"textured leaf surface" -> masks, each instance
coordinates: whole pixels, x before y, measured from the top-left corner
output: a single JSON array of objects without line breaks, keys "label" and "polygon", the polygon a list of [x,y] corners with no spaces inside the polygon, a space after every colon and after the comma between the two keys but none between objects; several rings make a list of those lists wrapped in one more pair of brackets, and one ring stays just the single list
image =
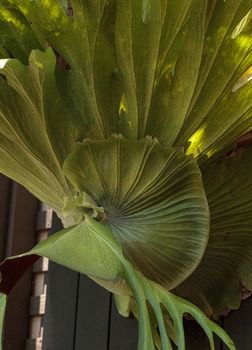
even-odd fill
[{"label": "textured leaf surface", "polygon": [[[104,209],[104,223],[110,228],[114,235],[121,243],[128,259],[148,277],[159,282],[168,288],[172,288],[192,272],[199,262],[203,254],[208,239],[209,219],[208,209],[201,180],[201,175],[193,158],[184,155],[182,150],[178,150],[171,148],[162,148],[155,139],[147,138],[137,141],[129,140],[115,136],[108,140],[96,141],[86,141],[77,145],[64,164],[64,171],[77,192],[77,197],[82,197],[82,192],[86,193],[94,199],[98,206]],[[80,201],[79,211],[82,205]]]},{"label": "textured leaf surface", "polygon": [[0,17],[0,49],[1,47],[0,56],[1,58],[5,58],[14,57],[18,59],[23,63],[27,63],[30,53],[32,49],[40,49],[41,45],[26,19],[20,12],[15,9],[12,9],[7,6],[5,7],[1,6]]},{"label": "textured leaf surface", "polygon": [[[3,267],[11,262],[15,264],[15,259],[25,259],[34,254],[48,257],[52,260],[83,273],[90,273],[96,277],[104,277],[112,280],[116,279],[119,275],[126,280],[136,301],[137,307],[137,316],[139,320],[139,333],[138,350],[154,350],[154,339],[152,333],[152,325],[148,308],[147,303],[153,308],[153,316],[156,318],[160,333],[158,337],[163,350],[172,350],[171,342],[167,333],[162,307],[164,307],[171,317],[177,337],[179,350],[185,350],[185,341],[183,325],[183,317],[184,313],[190,313],[205,331],[210,341],[211,350],[214,350],[213,334],[217,334],[227,345],[231,350],[235,349],[234,344],[223,330],[217,325],[211,321],[196,307],[182,299],[173,295],[159,285],[145,278],[141,273],[137,272],[129,262],[124,257],[120,246],[106,226],[96,221],[87,215],[84,222],[76,226],[57,233],[50,237],[44,242],[40,243],[29,252],[23,255],[6,260],[0,267],[2,274],[4,270]],[[8,276],[2,275],[3,279],[8,278]],[[74,239],[77,244],[73,244]]]},{"label": "textured leaf surface", "polygon": [[19,10],[29,23],[33,23],[32,27],[39,39],[49,43],[71,68],[66,75],[61,89],[64,93],[68,111],[76,121],[81,122],[83,135],[98,138],[110,136],[111,132],[121,132],[125,137],[138,138],[148,134],[155,136],[165,145],[189,144],[188,151],[199,157],[210,156],[226,147],[251,128],[251,84],[239,84],[241,78],[251,65],[251,17],[249,13],[252,6],[251,0],[210,1],[202,0],[177,2],[164,0],[134,1],[130,0],[108,1],[100,0],[96,2],[72,0],[71,17],[62,1],[29,1],[5,0],[4,2]]},{"label": "textured leaf surface", "polygon": [[166,0],[133,1],[127,0],[71,1],[71,11],[69,12],[61,1],[30,1],[4,0],[11,8],[18,9],[32,26],[34,32],[51,46],[61,56],[71,69],[67,75],[67,83],[62,87],[68,99],[69,113],[81,120],[84,132],[90,136],[104,138],[114,132],[122,132],[124,136],[133,138],[142,137],[150,132],[168,145],[173,143],[183,123],[193,92],[197,77],[203,46],[206,6],[207,0],[182,0],[178,3]]},{"label": "textured leaf surface", "polygon": [[[203,30],[205,18],[206,1],[202,0],[177,2],[162,0],[150,0],[145,2],[128,0],[117,1],[115,29],[115,43],[119,72],[122,77],[122,90],[120,116],[124,122],[128,124],[128,130],[123,135],[133,137],[142,137],[149,134],[158,137],[160,141],[168,145],[172,145],[183,123],[192,95],[197,76],[202,50],[204,34]],[[186,84],[189,79],[191,84]],[[195,46],[192,39],[195,38]]]},{"label": "textured leaf surface", "polygon": [[65,73],[60,86],[68,113],[81,129],[81,137],[103,138],[119,132],[130,138],[137,138],[149,135],[157,137],[163,145],[186,145],[188,153],[203,159],[221,151],[252,127],[251,110],[251,87],[249,70],[252,65],[251,50],[251,14],[252,0],[206,1],[208,0],[182,0],[178,2],[165,0],[134,1],[128,0],[71,1],[71,9],[67,9],[67,1],[34,1],[2,0],[3,5],[22,19],[22,25],[27,22],[26,31],[33,31],[38,40],[43,46],[50,45],[54,50],[58,58],[58,63],[69,68]]},{"label": "textured leaf surface", "polygon": [[[59,93],[56,85],[55,70],[56,59],[50,48],[47,52],[33,51],[29,59],[29,66],[24,65],[17,60],[12,59],[0,60],[1,69],[0,73],[6,78],[0,77],[0,171],[23,185],[43,201],[53,206],[54,209],[62,209],[65,196],[69,195],[69,189],[61,169],[63,161],[68,153],[76,134],[72,130],[64,111]],[[64,123],[61,122],[64,117]]]},{"label": "textured leaf surface", "polygon": [[[118,126],[118,120],[119,106],[119,96],[120,92],[117,69],[115,59],[113,23],[115,19],[115,1],[100,0],[96,1],[83,1],[75,0],[71,1],[71,12],[67,11],[67,1],[34,1],[26,0],[22,1],[8,0],[6,2],[12,7],[19,10],[22,14],[32,25],[34,32],[53,48],[58,56],[60,65],[72,68],[65,72],[64,81],[61,86],[69,114],[77,123],[81,123],[83,135],[103,138]],[[69,16],[73,10],[74,16]]]},{"label": "textured leaf surface", "polygon": [[[203,49],[205,18],[207,3],[205,0],[182,1],[177,2],[175,1],[162,1],[162,6],[167,10],[161,9],[163,19],[159,41],[159,48],[158,55],[156,59],[156,67],[151,98],[151,105],[148,117],[147,127],[145,129],[140,124],[140,132],[155,136],[164,144],[170,146],[174,143],[185,120],[186,116],[194,90],[198,74]],[[150,71],[148,64],[144,56],[139,63],[141,68],[143,66],[142,62],[146,62],[146,71]],[[152,46],[153,41],[146,37],[146,45]],[[143,89],[150,85],[152,89],[152,84],[146,84]],[[148,49],[139,51],[142,52],[148,51]]]},{"label": "textured leaf surface", "polygon": [[228,309],[235,309],[239,307],[244,287],[252,291],[252,181],[251,177],[252,169],[252,148],[251,146],[239,151],[236,155],[229,158],[222,159],[202,168],[204,184],[211,214],[211,225],[209,242],[202,260],[200,264],[193,274],[176,290],[179,294],[195,303],[208,314],[217,317]]},{"label": "textured leaf surface", "polygon": [[[43,242],[33,249],[33,253],[39,255],[46,256],[56,262],[84,274],[88,274],[94,277],[103,278],[106,280],[115,280],[122,271],[120,259],[113,258],[114,253],[112,251],[116,249],[120,251],[119,245],[117,246],[113,238],[104,230],[102,235],[97,235],[93,238],[95,227],[89,226],[88,221],[78,225],[74,228],[72,227],[55,234],[47,240]],[[108,248],[104,242],[104,241],[108,241]]]},{"label": "textured leaf surface", "polygon": [[240,136],[250,130],[252,126],[252,120],[251,116],[252,110],[252,86],[248,76],[247,81],[240,85],[240,80],[242,76],[252,65],[252,57],[251,53],[252,43],[252,24],[251,17],[247,17],[252,7],[252,0],[232,0],[228,1],[208,1],[208,11],[206,19],[206,28],[203,52],[197,82],[186,120],[178,138],[175,144],[181,144],[189,142],[188,153],[193,153],[201,159],[204,155],[208,157],[215,153],[220,151],[234,141]]},{"label": "textured leaf surface", "polygon": [[[195,161],[174,148],[163,149],[150,138],[143,141],[87,141],[77,146],[64,167],[77,192],[74,207],[70,186],[62,173],[62,164],[72,150],[73,144],[89,137],[96,140],[110,137],[112,133],[120,133],[131,140],[147,135],[156,136],[163,146],[185,147],[187,154],[193,154],[202,162],[207,158],[222,151],[252,127],[251,47],[252,43],[251,0],[183,0],[179,1],[159,0],[72,0],[71,4],[66,0],[0,0],[0,57],[19,59],[1,60],[0,97],[0,171],[21,183],[39,198],[53,206],[59,212],[64,207],[65,213],[81,220],[88,213],[101,220],[122,245],[125,256],[139,269],[168,288],[174,287],[191,273],[199,263],[205,248],[208,232],[208,212],[200,177]],[[240,282],[251,289],[249,258],[249,250],[244,252],[244,242],[250,247],[250,220],[245,224],[251,206],[239,193],[250,194],[249,173],[238,186],[230,177],[239,178],[229,159],[218,167],[228,176],[229,186],[212,164],[202,168],[212,212],[211,237],[205,257],[198,269],[178,290],[216,317],[225,307],[238,307]],[[162,335],[162,347],[169,348],[158,306],[163,292],[157,292],[158,304],[147,294],[144,280],[135,274],[131,275],[130,264],[127,277],[133,288],[140,288],[136,294],[140,313],[140,344],[149,350],[154,341],[149,334],[150,324],[146,320],[146,306],[141,301],[146,298],[153,303]],[[112,263],[110,276],[100,260],[95,269],[90,260],[92,255],[85,260],[85,272],[93,274],[100,283],[111,287],[111,280],[103,279],[115,277],[121,266],[116,260]],[[179,331],[180,349],[184,347],[180,313],[178,319],[175,312],[174,320]],[[61,239],[56,241],[59,251],[59,260],[65,257]],[[26,67],[31,49],[52,47],[44,53],[32,51]],[[67,253],[73,269],[79,264]],[[225,286],[222,272],[230,276]],[[118,278],[115,290],[120,289],[122,279]],[[96,254],[102,256],[101,247],[98,243]],[[239,165],[236,167],[245,175],[247,170]],[[157,288],[147,281],[148,288]],[[82,256],[80,248],[75,258]],[[78,241],[83,239],[78,230]],[[56,253],[47,246],[51,254]],[[224,289],[220,297],[219,289]]]}]

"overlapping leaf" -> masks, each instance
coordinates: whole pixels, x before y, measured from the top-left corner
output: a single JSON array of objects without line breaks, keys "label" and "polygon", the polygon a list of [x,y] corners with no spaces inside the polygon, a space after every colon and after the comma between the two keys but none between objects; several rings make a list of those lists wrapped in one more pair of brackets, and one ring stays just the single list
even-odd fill
[{"label": "overlapping leaf", "polygon": [[1,6],[0,17],[0,57],[5,58],[14,57],[24,63],[27,63],[31,50],[43,48],[41,44],[25,18],[17,9],[13,9],[6,7]]},{"label": "overlapping leaf", "polygon": [[[155,78],[153,82],[153,90],[151,94],[151,105],[148,116],[147,127],[140,126],[141,132],[155,136],[165,145],[172,145],[175,141],[180,130],[185,120],[186,115],[194,90],[201,60],[205,33],[204,34],[205,18],[207,1],[201,0],[191,1],[161,1],[166,10],[162,10],[163,18],[161,34],[159,40],[159,49],[156,64]],[[141,61],[146,62],[146,70],[150,70],[144,56]],[[152,46],[153,41],[146,38],[148,45]],[[146,89],[147,81],[143,89]],[[144,27],[142,31],[147,31]],[[156,13],[152,13],[153,17]]]},{"label": "overlapping leaf", "polygon": [[55,74],[55,56],[50,48],[47,52],[33,51],[29,60],[29,66],[24,65],[17,60],[12,59],[0,60],[2,77],[0,77],[0,171],[22,184],[43,201],[52,205],[54,209],[61,210],[63,206],[65,196],[69,195],[69,190],[61,168],[65,158],[70,151],[77,135],[78,129],[74,130],[65,112],[57,86]]},{"label": "overlapping leaf", "polygon": [[[174,148],[164,149],[150,137],[140,141],[129,141],[119,138],[108,139],[112,133],[120,133],[132,140],[147,135],[156,136],[163,146],[183,145],[201,161],[221,151],[252,127],[251,47],[252,43],[251,0],[231,0],[227,1],[191,0],[172,1],[164,0],[70,0],[33,0],[1,0],[0,23],[0,56],[5,58],[13,56],[19,60],[1,61],[0,98],[0,171],[26,186],[30,191],[60,212],[66,196],[65,211],[76,220],[83,220],[88,212],[102,221],[102,231],[108,228],[121,244],[126,257],[148,277],[161,283],[168,288],[174,287],[196,268],[204,252],[208,233],[208,211],[200,176],[195,161]],[[212,212],[211,237],[205,256],[196,271],[179,287],[178,292],[193,300],[210,314],[216,316],[226,308],[238,307],[239,302],[239,282],[251,289],[250,252],[250,221],[246,219],[250,209],[250,187],[248,171],[239,161],[243,159],[249,170],[249,150],[238,157],[202,167],[205,185]],[[139,290],[135,293],[139,309],[141,347],[154,347],[144,299],[152,303],[158,322],[162,345],[165,349],[170,347],[160,312],[160,302],[169,307],[163,296],[164,290],[131,270],[131,264],[121,269],[122,255],[112,263],[104,257],[101,245],[92,245],[91,225],[99,225],[90,219],[90,227],[85,226],[85,238],[89,242],[85,248],[70,242],[72,229],[51,239],[52,247],[46,246],[46,254],[56,254],[58,261],[63,263],[66,255],[70,268],[77,268],[79,258],[85,257],[85,268],[80,272],[89,273],[106,286],[121,282],[123,278],[116,276],[123,271],[133,291],[137,284]],[[169,309],[179,335],[180,349],[184,348],[181,320],[186,308]],[[70,186],[62,172],[62,165],[71,152],[74,144],[88,137],[97,140],[80,143],[65,163],[65,171],[77,191],[74,206]],[[76,249],[76,260],[63,247],[68,240],[72,250]],[[44,53],[33,51],[26,66],[31,49],[52,47]],[[97,253],[93,256],[84,256],[88,245]],[[175,305],[179,299],[171,297],[168,302]],[[80,230],[76,236],[81,244],[83,237]],[[96,264],[89,262],[96,256]]]},{"label": "overlapping leaf", "polygon": [[61,85],[68,111],[72,118],[82,123],[82,135],[97,138],[109,137],[112,132],[119,132],[129,138],[138,138],[148,134],[157,137],[164,145],[186,145],[189,153],[194,153],[197,157],[210,156],[226,147],[251,128],[251,84],[246,85],[240,82],[250,78],[251,54],[251,33],[252,23],[250,13],[252,0],[209,1],[203,0],[174,2],[165,0],[135,1],[130,0],[90,1],[71,0],[71,10],[67,9],[67,1],[32,1],[2,0],[3,4],[12,10],[19,11],[29,24],[40,41],[51,46],[69,68]]},{"label": "overlapping leaf", "polygon": [[[183,326],[183,313],[190,313],[205,331],[209,339],[211,350],[214,350],[213,334],[218,335],[226,344],[231,350],[235,349],[233,343],[223,330],[217,325],[208,319],[201,311],[191,304],[180,298],[175,296],[168,292],[161,286],[145,278],[142,274],[135,270],[129,262],[124,257],[120,246],[111,234],[104,224],[97,222],[86,214],[85,221],[78,225],[64,230],[55,234],[36,246],[28,253],[5,261],[0,267],[2,274],[2,282],[9,278],[3,273],[4,269],[4,265],[8,265],[9,262],[15,263],[15,259],[25,259],[34,254],[47,257],[56,262],[64,265],[82,273],[89,274],[93,277],[104,278],[112,281],[116,279],[120,276],[126,280],[132,292],[137,304],[137,311],[139,322],[139,333],[138,350],[154,350],[155,346],[155,340],[152,335],[151,322],[147,306],[147,302],[151,305],[159,327],[160,335],[158,335],[162,349],[171,350],[172,346],[166,328],[164,315],[162,310],[162,306],[168,311],[173,322],[178,341],[178,350],[185,350],[185,340]],[[0,313],[3,309],[0,304]]]},{"label": "overlapping leaf", "polygon": [[162,148],[155,139],[147,138],[137,141],[129,140],[116,136],[107,140],[95,141],[86,141],[77,145],[64,164],[64,171],[77,192],[78,209],[84,211],[83,192],[92,197],[99,207],[103,208],[104,223],[109,227],[116,238],[121,242],[124,251],[129,260],[148,277],[161,283],[169,288],[173,287],[190,274],[197,265],[203,254],[208,238],[208,209],[201,181],[201,177],[196,163],[192,157],[184,156],[183,151],[170,148]]},{"label": "overlapping leaf", "polygon": [[[100,0],[95,2],[91,1],[81,1],[75,0],[71,1],[71,9],[70,14],[67,10],[66,2],[58,1],[25,1],[6,0],[9,5],[19,10],[32,25],[34,32],[51,46],[63,61],[65,66],[72,68],[65,73],[65,79],[61,87],[64,92],[64,98],[70,115],[77,123],[81,123],[83,135],[93,137],[104,137],[109,135],[114,128],[118,126],[118,118],[119,104],[118,94],[120,94],[117,67],[115,62],[114,37],[113,22],[115,18],[115,1]],[[69,16],[73,10],[74,16]]]},{"label": "overlapping leaf", "polygon": [[[2,0],[5,4],[18,11],[27,19],[36,34],[50,45],[65,61],[72,69],[67,75],[68,82],[65,91],[70,113],[81,120],[83,128],[92,137],[101,137],[110,136],[111,132],[121,132],[125,136],[133,138],[142,137],[150,132],[168,145],[173,143],[183,123],[194,89],[202,53],[204,35],[206,0],[184,0],[177,3],[165,0],[135,1],[130,0],[86,1],[72,0],[70,13],[61,1],[33,1],[25,0],[21,3],[16,0]],[[191,84],[186,84],[189,79]]]},{"label": "overlapping leaf", "polygon": [[[228,146],[240,136],[252,128],[252,107],[251,103],[252,99],[252,87],[251,83],[246,84],[250,75],[248,74],[243,75],[252,65],[252,24],[251,17],[247,16],[252,7],[252,1],[248,0],[232,0],[230,1],[221,1],[209,2],[209,10],[207,16],[206,29],[202,59],[197,82],[186,120],[178,138],[175,144],[181,144],[189,142],[188,153],[192,153],[201,158],[204,154],[208,157]],[[240,79],[244,80],[244,85],[241,83]],[[244,23],[244,18],[247,19]]]},{"label": "overlapping leaf", "polygon": [[210,235],[209,242],[202,260],[200,264],[193,274],[177,289],[177,292],[195,303],[208,314],[217,318],[222,313],[229,309],[235,309],[239,307],[243,289],[252,290],[252,181],[251,177],[252,169],[252,148],[251,146],[239,151],[239,153],[229,158],[222,159],[202,168],[204,184],[211,214]]}]

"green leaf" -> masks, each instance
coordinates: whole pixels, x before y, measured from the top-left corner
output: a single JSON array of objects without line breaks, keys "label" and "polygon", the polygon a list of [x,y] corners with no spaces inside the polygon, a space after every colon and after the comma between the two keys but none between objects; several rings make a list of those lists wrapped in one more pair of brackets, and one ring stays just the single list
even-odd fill
[{"label": "green leaf", "polygon": [[122,80],[121,117],[125,119],[125,124],[128,124],[129,131],[120,130],[124,136],[138,138],[149,134],[156,137],[166,145],[171,146],[176,138],[184,120],[193,92],[197,77],[203,45],[206,1],[202,0],[191,1],[183,0],[178,2],[161,0],[137,1],[118,1],[115,26],[115,33],[117,60]]},{"label": "green leaf", "polygon": [[149,20],[149,18],[151,14],[151,0],[142,0],[142,19],[143,23],[147,24]]},{"label": "green leaf", "polygon": [[69,68],[64,74],[60,87],[68,114],[81,129],[80,138],[107,138],[113,133],[121,133],[126,137],[135,139],[149,135],[156,136],[164,146],[185,145],[188,154],[192,153],[203,161],[204,157],[209,157],[227,147],[252,127],[251,110],[251,92],[250,73],[246,74],[251,66],[251,14],[252,0],[211,1],[203,0],[182,0],[178,2],[163,0],[123,0],[71,1],[72,8],[71,17],[64,1],[34,1],[2,0],[3,6],[15,12],[27,22],[28,29],[32,30],[44,48],[46,43],[53,48],[60,63]]},{"label": "green leaf", "polygon": [[[187,154],[194,154],[201,162],[224,149],[252,127],[251,50],[252,41],[251,0],[231,0],[227,1],[191,0],[172,1],[164,0],[71,0],[72,11],[67,10],[67,0],[23,0],[0,0],[1,7],[0,16],[0,56],[5,58],[13,56],[19,60],[1,60],[0,95],[0,171],[21,183],[42,200],[54,207],[61,214],[64,205],[64,213],[77,222],[83,221],[88,213],[103,223],[96,230],[108,229],[121,245],[128,262],[111,242],[107,251],[99,244],[92,246],[95,222],[91,219],[84,226],[85,237],[96,254],[97,264],[93,263],[94,256],[84,256],[82,270],[111,290],[129,292],[123,277],[127,279],[136,299],[140,324],[140,346],[149,350],[159,338],[157,330],[150,329],[159,325],[161,347],[169,348],[170,344],[162,309],[161,299],[170,314],[178,334],[179,348],[184,349],[182,310],[179,299],[170,298],[168,303],[157,286],[135,271],[132,266],[167,288],[172,288],[193,273],[186,283],[195,277],[208,258],[204,272],[210,278],[222,261],[230,278],[224,287],[222,275],[215,275],[217,288],[223,287],[223,296],[218,305],[216,293],[210,293],[212,281],[205,284],[203,277],[182,291],[192,297],[211,314],[217,315],[224,306],[238,306],[239,300],[234,288],[239,289],[238,280],[250,288],[248,261],[242,262],[241,235],[246,233],[246,242],[249,228],[241,225],[245,220],[228,194],[217,190],[226,200],[216,205],[217,198],[211,192],[215,170],[210,164],[201,170],[207,173],[205,182],[212,211],[212,238],[201,264],[193,274],[204,253],[208,237],[209,215],[199,170],[194,159],[184,155],[179,146],[185,145]],[[76,269],[82,258],[82,245],[78,248],[75,260],[65,251],[65,242],[75,250],[71,239],[73,231],[69,229],[52,244],[59,249],[58,254],[48,246],[43,247],[54,258]],[[130,139],[137,139],[149,134],[157,137],[164,148],[151,138],[138,141],[110,138],[111,133],[119,133]],[[156,314],[156,322],[149,320],[146,299]],[[52,47],[44,53],[34,50],[26,67],[30,49]],[[76,191],[74,199],[72,187],[62,172],[62,166],[66,158],[64,169]],[[245,213],[251,208],[236,194]],[[87,138],[95,139],[78,144],[68,159],[75,143]],[[82,231],[76,228],[74,233],[81,243]],[[231,181],[227,192],[234,193],[235,183]],[[220,176],[219,182],[224,190],[227,185]],[[212,345],[212,334],[205,325]],[[230,211],[233,216],[223,214],[224,209]],[[111,248],[116,257],[111,260]],[[239,225],[244,228],[237,235]],[[220,254],[219,246],[226,253]]]},{"label": "green leaf", "polygon": [[[92,226],[93,221],[86,219],[85,222],[77,226],[66,229],[55,234],[35,247],[32,251],[33,254],[45,256],[56,262],[81,273],[90,275],[93,277],[102,278],[106,280],[116,280],[122,270],[120,259],[112,257],[115,255],[114,251],[120,251],[120,247],[107,231],[103,230],[101,235],[96,234],[95,239],[93,238],[95,227]],[[104,241],[107,242],[104,246]]]},{"label": "green leaf", "polygon": [[121,316],[127,317],[130,315],[130,311],[131,297],[128,295],[126,295],[114,294],[114,298],[116,305],[118,311]]},{"label": "green leaf", "polygon": [[[178,138],[175,144],[187,144],[187,154],[192,153],[203,161],[204,156],[210,157],[237,140],[242,135],[252,128],[252,120],[251,116],[252,106],[252,87],[251,83],[240,85],[239,82],[244,73],[252,66],[252,56],[251,52],[252,42],[252,22],[249,13],[252,7],[252,0],[231,0],[229,1],[215,1],[209,6],[203,52],[198,78],[193,97],[187,115],[185,122]],[[239,30],[242,21],[242,30]]]},{"label": "green leaf", "polygon": [[132,292],[137,305],[137,316],[139,320],[139,333],[138,350],[154,350],[154,341],[151,328],[151,324],[149,312],[147,304],[151,305],[159,327],[161,344],[163,349],[167,350],[172,349],[170,340],[166,330],[165,321],[162,309],[162,305],[169,314],[172,320],[177,337],[179,350],[184,350],[185,341],[183,327],[183,317],[184,313],[190,313],[205,331],[209,339],[211,345],[211,349],[214,349],[213,338],[213,333],[217,334],[226,344],[231,350],[235,349],[233,343],[224,331],[218,326],[208,319],[201,311],[191,304],[180,298],[173,295],[159,285],[147,279],[132,266],[124,257],[120,246],[111,233],[105,225],[96,221],[87,215],[84,222],[78,225],[57,233],[37,245],[28,253],[7,260],[0,266],[4,281],[8,276],[3,275],[4,271],[8,271],[8,264],[17,260],[29,258],[29,255],[38,255],[45,256],[56,262],[64,265],[82,273],[91,273],[91,277],[107,278],[113,281],[119,275],[126,280]]},{"label": "green leaf", "polygon": [[[0,60],[1,69],[0,73],[6,78],[0,77],[0,171],[23,185],[40,199],[49,204],[56,210],[61,210],[64,204],[64,197],[70,195],[68,185],[62,171],[62,164],[76,139],[76,131],[65,113],[61,97],[58,90],[55,74],[55,56],[50,48],[47,52],[33,51],[29,59],[29,65],[24,65],[17,60],[12,59]],[[64,117],[64,123],[61,122]]]},{"label": "green leaf", "polygon": [[0,17],[0,47],[4,48],[5,52],[2,56],[2,58],[14,57],[18,59],[23,63],[27,63],[30,53],[31,49],[42,49],[41,45],[37,39],[29,24],[21,13],[15,9],[12,9],[7,6],[5,7],[1,6]]},{"label": "green leaf", "polygon": [[217,318],[228,310],[239,308],[244,289],[252,290],[252,181],[251,177],[252,169],[251,157],[252,147],[250,146],[226,158],[220,159],[202,168],[203,179],[211,214],[211,225],[209,242],[202,260],[198,267],[192,275],[176,289],[176,292],[197,305],[209,315]]},{"label": "green leaf", "polygon": [[66,6],[63,6],[62,1],[32,1],[28,0],[20,1],[12,0],[11,3],[14,8],[19,10],[32,26],[34,32],[51,46],[55,51],[60,59],[71,68],[65,72],[64,82],[61,86],[68,112],[78,125],[81,124],[83,135],[91,137],[105,137],[110,135],[118,125],[119,102],[120,89],[117,68],[115,61],[114,34],[113,23],[115,19],[115,1],[109,0],[85,1],[71,0],[74,16],[67,16]]},{"label": "green leaf", "polygon": [[[201,0],[192,1],[168,1],[165,14],[159,46],[159,56],[157,57],[155,81],[153,83],[154,88],[151,97],[151,106],[146,129],[144,129],[146,134],[156,136],[162,144],[172,146],[176,139],[181,128],[184,123],[189,105],[194,92],[202,56],[204,37],[205,18],[207,1]],[[141,64],[146,61],[146,70],[150,70],[148,63],[143,56]],[[146,38],[147,45],[152,45],[152,41]]]},{"label": "green leaf", "polygon": [[1,336],[0,341],[0,350],[2,350],[3,349],[2,344],[3,324],[4,326],[4,317],[6,305],[6,300],[7,298],[5,294],[0,293],[0,338]]},{"label": "green leaf", "polygon": [[[81,196],[83,192],[88,193],[104,211],[102,215],[103,221],[110,229],[115,237],[122,245],[124,253],[129,260],[148,277],[170,288],[174,287],[193,271],[201,259],[208,241],[209,217],[208,208],[201,180],[201,175],[193,158],[184,155],[182,150],[161,147],[157,140],[151,138],[147,138],[137,141],[129,140],[115,136],[107,140],[95,141],[88,140],[75,146],[74,150],[64,164],[64,172],[77,192],[76,197]],[[77,203],[77,212],[81,210],[85,214],[86,209]]]},{"label": "green leaf", "polygon": [[84,133],[93,138],[109,137],[112,132],[121,133],[127,137],[133,138],[142,137],[150,132],[168,145],[173,143],[183,123],[193,92],[201,58],[204,35],[206,0],[172,2],[165,0],[131,1],[133,0],[87,1],[72,0],[73,16],[67,16],[66,9],[60,1],[23,1],[11,0],[12,6],[20,11],[32,25],[34,30],[62,57],[71,69],[66,74],[67,82],[62,86],[66,99],[69,112],[73,117],[81,121]]}]

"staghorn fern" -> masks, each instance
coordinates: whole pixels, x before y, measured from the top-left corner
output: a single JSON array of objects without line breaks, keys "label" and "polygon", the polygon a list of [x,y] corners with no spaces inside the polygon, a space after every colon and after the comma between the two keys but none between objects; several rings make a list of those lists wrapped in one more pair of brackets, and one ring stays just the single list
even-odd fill
[{"label": "staghorn fern", "polygon": [[39,256],[43,256],[89,276],[103,286],[114,293],[120,313],[126,315],[131,311],[139,320],[139,350],[171,349],[173,340],[180,350],[185,349],[183,314],[191,314],[208,335],[211,349],[214,349],[213,334],[217,334],[231,350],[236,348],[223,330],[206,316],[217,318],[228,309],[238,308],[241,300],[241,285],[252,291],[252,209],[251,146],[242,147],[236,140],[252,129],[252,87],[251,82],[252,50],[252,0],[73,0],[69,1],[59,0],[0,0],[0,171],[23,185],[38,198],[52,207],[61,218],[65,228],[21,256],[9,258],[1,264],[0,303],[0,318],[2,326],[6,298],[21,275]]}]

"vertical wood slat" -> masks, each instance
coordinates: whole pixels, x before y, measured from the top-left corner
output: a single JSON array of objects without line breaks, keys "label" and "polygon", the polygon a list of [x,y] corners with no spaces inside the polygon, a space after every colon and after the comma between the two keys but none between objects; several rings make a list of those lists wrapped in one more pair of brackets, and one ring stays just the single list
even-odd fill
[{"label": "vertical wood slat", "polygon": [[[185,320],[184,323],[185,328],[186,344],[186,349],[189,350],[210,350],[209,340],[208,339],[203,330],[195,321],[191,321]],[[215,337],[215,350],[221,350],[222,346],[221,342],[219,338]]]},{"label": "vertical wood slat", "polygon": [[72,350],[74,342],[75,316],[75,312],[77,297],[78,274],[57,264],[50,262],[49,265],[49,272],[47,278],[47,283],[46,310],[43,323],[44,333],[42,350]]},{"label": "vertical wood slat", "polygon": [[110,326],[110,337],[109,350],[137,350],[138,330],[138,326],[137,321],[133,318],[126,318],[119,315],[115,303],[113,299],[112,304]]},{"label": "vertical wood slat", "polygon": [[[8,228],[5,232],[6,237],[5,244],[5,256],[15,255],[30,250],[34,244],[35,230],[36,214],[38,205],[38,201],[21,186],[11,181],[11,194],[9,206],[7,205],[9,209],[8,216]],[[28,323],[28,316],[31,285],[31,271],[28,271],[20,280],[9,296],[6,311],[4,337],[4,350],[23,350],[25,347]]]},{"label": "vertical wood slat", "polygon": [[92,349],[93,350],[107,350],[109,325],[110,309],[110,293],[103,288],[99,286],[92,280],[85,276],[81,275],[79,283],[78,301],[76,311],[76,329],[74,350]]},{"label": "vertical wood slat", "polygon": [[[76,308],[78,289],[78,274],[57,264],[50,262],[49,265],[49,271],[46,278],[47,287],[46,306],[46,311],[43,322],[44,332],[42,350],[73,350],[75,339],[75,330]],[[59,219],[54,214],[51,234],[63,229]]]},{"label": "vertical wood slat", "polygon": [[[252,297],[247,300],[243,301],[239,310],[232,311],[228,316],[224,318],[224,328],[230,336],[234,342],[236,346],[237,350],[252,350]],[[223,350],[228,350],[227,346],[223,346]]]},{"label": "vertical wood slat", "polygon": [[11,180],[8,179],[1,174],[0,175],[0,260],[4,259],[5,255],[5,250],[6,234],[8,227],[8,215],[10,203],[11,185]]}]

